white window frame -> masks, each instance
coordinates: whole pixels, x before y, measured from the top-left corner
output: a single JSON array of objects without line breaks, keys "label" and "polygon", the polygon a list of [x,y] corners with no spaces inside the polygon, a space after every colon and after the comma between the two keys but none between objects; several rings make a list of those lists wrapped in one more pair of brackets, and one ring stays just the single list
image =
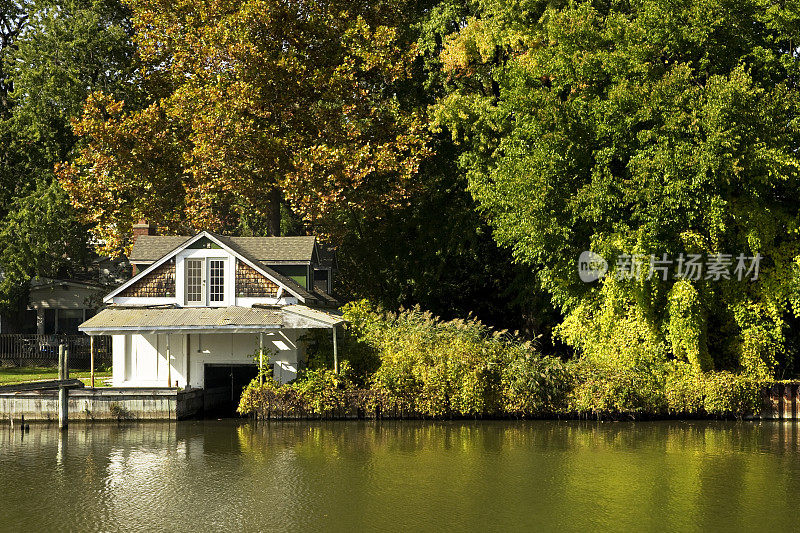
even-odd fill
[{"label": "white window frame", "polygon": [[[229,262],[227,257],[206,257],[205,270],[206,274],[204,278],[206,285],[206,296],[207,306],[211,307],[218,306],[224,306],[229,296],[229,289],[227,281],[229,270]],[[218,301],[212,301],[211,264],[214,261],[221,261],[223,270],[222,275],[222,299]]]},{"label": "white window frame", "polygon": [[[184,281],[183,286],[185,290],[183,298],[185,306],[205,306],[205,296],[206,280],[205,269],[206,261],[202,258],[189,257],[184,259],[183,277]],[[200,263],[200,289],[199,287],[200,300],[196,301],[189,301],[188,296],[188,289],[189,275],[188,262],[190,261],[195,261]]]},{"label": "white window frame", "polygon": [[[192,249],[183,251],[177,256],[176,267],[176,292],[177,300],[182,306],[191,307],[221,307],[234,305],[234,294],[236,258],[224,250],[216,249]],[[202,270],[201,276],[202,302],[188,302],[187,297],[187,260],[197,259],[201,260]],[[210,264],[211,260],[222,260],[224,264],[224,271],[223,300],[218,302],[212,302],[210,296],[211,289],[210,276]]]}]

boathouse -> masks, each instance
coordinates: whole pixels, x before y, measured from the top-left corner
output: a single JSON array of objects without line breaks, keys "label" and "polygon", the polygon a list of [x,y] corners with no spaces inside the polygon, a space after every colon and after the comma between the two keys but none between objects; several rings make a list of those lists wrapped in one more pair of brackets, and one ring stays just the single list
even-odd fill
[{"label": "boathouse", "polygon": [[257,374],[258,364],[269,365],[277,381],[285,383],[293,379],[306,362],[306,339],[310,330],[323,329],[335,336],[337,327],[344,322],[335,310],[338,304],[330,295],[331,278],[335,263],[313,236],[289,237],[229,237],[202,230],[194,236],[162,236],[147,234],[137,236],[130,257],[135,275],[103,298],[105,308],[81,324],[79,330],[91,336],[110,335],[112,339],[113,387],[140,388],[210,389],[224,386],[238,391]]}]

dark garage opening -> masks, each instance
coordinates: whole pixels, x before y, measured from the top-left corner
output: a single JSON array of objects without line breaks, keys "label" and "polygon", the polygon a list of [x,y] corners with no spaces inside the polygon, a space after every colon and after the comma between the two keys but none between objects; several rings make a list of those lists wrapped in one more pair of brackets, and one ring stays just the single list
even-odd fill
[{"label": "dark garage opening", "polygon": [[257,366],[244,364],[240,365],[206,364],[204,371],[205,392],[204,409],[207,416],[235,416],[242,390],[257,376]]}]

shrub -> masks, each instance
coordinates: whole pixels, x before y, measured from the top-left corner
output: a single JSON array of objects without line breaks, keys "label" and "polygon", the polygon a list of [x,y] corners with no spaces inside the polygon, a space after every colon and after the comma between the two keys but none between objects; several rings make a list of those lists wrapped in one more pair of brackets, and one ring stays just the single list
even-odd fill
[{"label": "shrub", "polygon": [[504,367],[502,377],[504,396],[504,409],[507,414],[524,415],[562,413],[568,410],[568,399],[574,384],[574,377],[569,367],[558,358],[550,357],[541,357],[528,351],[516,353]]},{"label": "shrub", "polygon": [[533,345],[505,332],[495,332],[475,319],[443,321],[416,308],[387,314],[363,300],[346,305],[343,309],[349,324],[339,375],[335,374],[323,340],[317,343],[308,368],[291,384],[279,385],[269,377],[262,387],[255,380],[244,392],[238,412],[263,416],[273,411],[319,416],[340,412],[391,413],[403,416],[446,417],[515,416],[589,413],[599,416],[657,416],[667,414],[707,414],[715,416],[742,416],[759,412],[763,381],[729,372],[703,372],[697,360],[670,360],[664,357],[659,341],[637,320],[623,320],[612,327],[621,335],[613,339],[605,336],[587,337],[588,347],[580,358],[567,362],[538,354]]},{"label": "shrub", "polygon": [[671,366],[667,375],[665,393],[669,411],[676,414],[697,414],[703,410],[704,402],[704,389],[705,383],[703,375],[696,367],[689,363],[675,361]]},{"label": "shrub", "polygon": [[402,409],[433,417],[502,415],[507,396],[504,392],[504,369],[517,357],[536,357],[532,346],[504,332],[495,332],[475,319],[443,321],[417,308],[396,313],[386,313],[373,307],[366,300],[345,306],[345,316],[358,336],[375,349],[381,363],[370,382],[375,390],[386,395],[392,403]]},{"label": "shrub", "polygon": [[666,369],[664,364],[656,361],[641,361],[637,364],[602,364],[586,359],[580,359],[572,365],[576,383],[571,400],[571,409],[579,413],[591,413],[597,415],[647,414],[651,415],[664,413],[667,409],[667,400],[665,392]]},{"label": "shrub", "polygon": [[733,416],[739,417],[756,414],[761,410],[762,394],[765,386],[764,382],[744,375],[740,375],[727,372],[712,372],[707,375],[704,381],[704,409],[707,414],[726,417]]}]

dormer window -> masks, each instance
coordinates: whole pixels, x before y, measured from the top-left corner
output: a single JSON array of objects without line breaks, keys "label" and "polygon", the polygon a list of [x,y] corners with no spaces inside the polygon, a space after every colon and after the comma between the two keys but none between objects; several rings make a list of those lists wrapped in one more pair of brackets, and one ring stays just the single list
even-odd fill
[{"label": "dormer window", "polygon": [[185,290],[186,305],[202,306],[207,305],[211,306],[224,304],[226,297],[225,283],[227,258],[187,258],[184,263],[185,281],[186,285]]}]

